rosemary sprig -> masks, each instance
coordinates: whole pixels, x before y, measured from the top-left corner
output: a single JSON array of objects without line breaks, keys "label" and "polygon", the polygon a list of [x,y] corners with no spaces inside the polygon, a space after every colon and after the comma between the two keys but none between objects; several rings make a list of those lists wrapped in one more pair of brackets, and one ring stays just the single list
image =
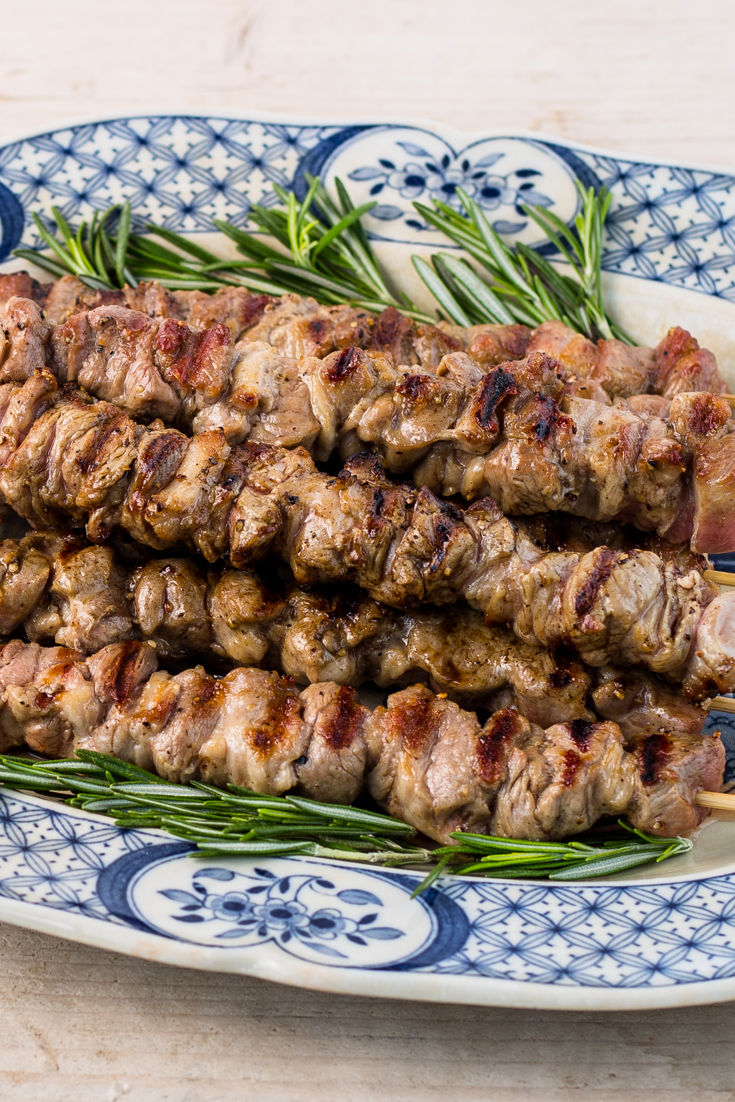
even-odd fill
[{"label": "rosemary sprig", "polygon": [[[82,222],[74,233],[61,211],[55,206],[50,209],[59,234],[56,238],[34,211],[33,220],[39,235],[51,251],[51,257],[40,250],[22,248],[14,250],[14,255],[27,260],[58,277],[71,273],[93,289],[101,290],[135,284],[136,280],[129,265],[131,214],[130,203],[114,206],[103,212],[95,212],[90,222]],[[116,223],[115,230],[110,229]]]},{"label": "rosemary sprig", "polygon": [[51,761],[0,755],[0,783],[7,788],[40,792],[63,798],[69,805],[110,816],[122,828],[157,828],[190,842],[195,856],[301,855],[392,866],[433,866],[414,894],[424,891],[444,872],[488,877],[575,880],[618,873],[651,861],[660,861],[691,849],[688,839],[656,839],[619,823],[622,833],[599,842],[578,839],[569,843],[528,842],[467,833],[453,833],[454,844],[431,848],[414,843],[414,829],[396,818],[361,808],[328,804],[296,796],[264,796],[236,786],[223,790],[201,783],[170,784],[153,774],[108,755],[80,750],[76,759]]},{"label": "rosemary sprig", "polygon": [[216,219],[214,225],[232,241],[246,260],[235,269],[232,264],[224,266],[245,285],[250,286],[247,268],[263,274],[274,294],[293,292],[313,296],[325,303],[347,303],[377,312],[391,305],[424,320],[432,320],[418,310],[404,294],[392,290],[374,255],[360,219],[376,205],[375,200],[355,207],[341,179],[335,179],[336,202],[318,179],[308,176],[309,189],[301,201],[277,184],[273,190],[283,206],[271,207],[255,204],[249,210],[248,217],[256,232],[272,238],[281,248],[275,248],[258,236]]},{"label": "rosemary sprig", "polygon": [[447,318],[463,325],[493,321],[503,324],[518,322],[534,327],[545,321],[558,320],[593,339],[614,337],[631,343],[630,338],[607,315],[602,300],[601,271],[603,230],[612,195],[604,187],[597,192],[576,182],[582,206],[572,229],[545,207],[523,207],[528,217],[539,227],[569,267],[569,274],[558,271],[541,253],[521,243],[509,246],[494,230],[481,206],[461,189],[457,189],[465,214],[436,199],[432,207],[417,202],[413,205],[426,221],[460,246],[491,279],[481,278],[466,259],[443,253],[433,254],[430,264],[419,256],[413,256],[414,267]]},{"label": "rosemary sprig", "polygon": [[[303,199],[275,184],[273,189],[281,206],[253,205],[248,214],[251,226],[248,231],[216,219],[213,225],[234,244],[240,258],[226,258],[165,227],[149,224],[146,235],[131,233],[131,211],[128,203],[97,213],[74,233],[58,208],[52,208],[57,236],[34,214],[35,225],[50,253],[20,248],[14,253],[58,276],[71,273],[96,290],[155,279],[168,288],[213,291],[228,285],[241,285],[257,293],[311,295],[324,304],[347,303],[376,313],[392,305],[420,321],[435,321],[393,286],[374,255],[361,220],[376,202],[355,206],[341,180],[335,180],[337,196],[334,200],[320,181],[308,176],[309,188]],[[414,255],[413,264],[446,318],[458,324],[521,322],[532,327],[549,320],[559,320],[592,338],[613,336],[630,340],[605,312],[601,286],[602,233],[610,202],[609,192],[578,187],[582,206],[573,230],[542,206],[524,208],[570,268],[570,274],[560,272],[539,252],[520,243],[509,245],[494,231],[480,205],[460,190],[465,215],[438,200],[432,206],[413,204],[426,220],[464,250],[466,256],[437,253],[430,264]],[[491,278],[478,274],[470,260]]]},{"label": "rosemary sprig", "polygon": [[144,280],[157,280],[170,289],[196,289],[212,291],[226,285],[240,285],[259,293],[312,295],[324,303],[348,303],[377,313],[390,305],[425,321],[434,320],[417,310],[404,294],[392,290],[374,255],[360,219],[376,205],[374,201],[355,207],[341,180],[334,181],[338,197],[334,201],[320,181],[309,176],[309,189],[302,200],[276,184],[273,189],[282,206],[253,205],[247,214],[252,227],[248,231],[216,219],[212,225],[233,242],[242,259],[221,257],[182,235],[155,224],[146,225],[147,235],[131,234],[131,210],[128,203],[110,209],[81,224],[75,235],[56,206],[51,211],[58,231],[56,238],[36,214],[34,220],[38,233],[53,255],[27,249],[18,249],[14,254],[35,263],[55,275],[71,273],[94,289],[121,287]]}]

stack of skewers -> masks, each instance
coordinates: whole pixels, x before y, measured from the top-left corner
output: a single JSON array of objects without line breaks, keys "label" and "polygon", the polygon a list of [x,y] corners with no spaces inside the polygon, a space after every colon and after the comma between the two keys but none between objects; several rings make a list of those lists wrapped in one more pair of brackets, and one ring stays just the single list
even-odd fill
[{"label": "stack of skewers", "polygon": [[[653,350],[587,339],[560,325],[421,326],[390,308],[380,316],[291,296],[278,299],[234,287],[210,295],[147,284],[114,292],[94,292],[70,275],[43,287],[21,273],[0,278],[0,498],[32,531],[0,543],[0,548],[0,742],[0,750],[23,744],[42,754],[109,753],[172,780],[235,784],[265,794],[296,792],[321,801],[350,804],[366,792],[384,809],[441,843],[457,829],[530,840],[572,837],[611,815],[658,836],[690,834],[717,800],[725,763],[721,740],[702,731],[712,699],[735,690],[735,593],[720,593],[705,554],[735,549],[735,422],[714,358],[686,332],[673,328]],[[366,684],[392,690],[384,705],[368,707],[357,689]]]}]

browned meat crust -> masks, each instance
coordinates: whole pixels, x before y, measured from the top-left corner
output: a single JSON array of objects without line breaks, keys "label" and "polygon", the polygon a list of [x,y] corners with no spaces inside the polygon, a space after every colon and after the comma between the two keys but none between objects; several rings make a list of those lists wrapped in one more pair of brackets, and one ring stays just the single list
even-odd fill
[{"label": "browned meat crust", "polygon": [[592,676],[571,653],[553,653],[520,641],[505,628],[485,626],[481,614],[464,606],[399,613],[372,600],[360,591],[308,590],[285,582],[275,592],[252,570],[202,569],[191,559],[155,559],[129,566],[109,546],[98,546],[48,533],[0,542],[0,629],[6,636],[22,628],[33,642],[62,644],[87,655],[111,643],[132,639],[149,639],[162,660],[196,658],[281,669],[301,684],[330,680],[355,686],[370,681],[387,688],[426,678],[434,689],[492,708],[501,702],[521,709],[533,722],[550,723],[592,714],[587,708]]},{"label": "browned meat crust", "polygon": [[558,322],[546,322],[533,331],[521,325],[480,325],[468,328],[439,324],[435,326],[415,323],[392,308],[377,316],[346,306],[319,306],[315,300],[288,295],[280,299],[252,293],[243,288],[229,287],[210,295],[195,291],[169,291],[154,282],[116,292],[95,293],[71,275],[42,286],[22,273],[0,277],[0,305],[14,295],[30,298],[42,305],[51,324],[61,325],[74,314],[101,306],[120,305],[158,319],[175,319],[199,329],[218,324],[226,326],[235,341],[243,337],[265,342],[291,357],[321,356],[351,346],[389,353],[397,364],[435,368],[445,353],[464,349],[476,362],[487,367],[534,352],[544,352],[560,362],[566,378],[589,386],[589,393],[614,398],[649,392],[670,397],[682,391],[698,390],[720,392],[726,390],[711,352],[700,348],[693,336],[678,327],[670,330],[656,348],[635,348],[614,340],[592,342]]},{"label": "browned meat crust", "polygon": [[560,363],[537,351],[522,360],[507,361],[487,372],[463,352],[447,354],[435,370],[396,368],[392,358],[352,347],[326,357],[297,362],[261,342],[243,341],[233,350],[229,329],[221,324],[196,332],[175,319],[156,320],[114,304],[76,315],[50,335],[35,302],[11,297],[5,309],[4,331],[10,335],[0,353],[0,382],[22,382],[48,361],[57,379],[80,383],[95,395],[143,418],[155,416],[198,432],[221,426],[229,440],[307,447],[323,460],[339,448],[351,455],[369,443],[392,473],[412,471],[415,483],[447,496],[492,496],[506,513],[531,514],[554,510],[603,521],[625,521],[676,540],[694,535],[698,547],[725,551],[735,544],[735,511],[728,505],[735,441],[728,402],[711,394],[677,394],[663,416],[629,403],[610,405],[577,396]]},{"label": "browned meat crust", "polygon": [[269,795],[295,790],[326,801],[352,802],[364,784],[380,804],[432,838],[445,841],[453,830],[468,829],[519,838],[562,838],[586,830],[604,815],[625,815],[634,826],[663,835],[691,832],[704,816],[695,803],[696,792],[721,786],[725,754],[719,738],[665,733],[644,736],[628,751],[615,723],[577,720],[542,730],[511,709],[500,710],[482,726],[475,715],[419,686],[402,690],[372,712],[360,704],[353,689],[327,682],[298,691],[290,680],[265,671],[239,668],[217,680],[198,667],[173,676],[157,669],[154,651],[148,644],[129,642],[108,646],[87,659],[73,651],[12,641],[0,651],[0,746],[4,749],[24,741],[42,754],[71,755],[79,748],[92,748],[153,769],[174,782],[197,778],[219,785],[234,783]]},{"label": "browned meat crust", "polygon": [[313,448],[316,458],[326,458],[340,443],[345,453],[353,453],[366,443],[372,446],[390,472],[411,471],[415,483],[446,496],[492,496],[506,513],[529,514],[558,511],[601,521],[619,520],[677,541],[702,531],[697,547],[721,551],[735,541],[735,516],[722,492],[714,503],[706,490],[711,485],[710,470],[700,476],[704,456],[716,455],[719,469],[735,458],[735,440],[728,401],[714,394],[678,394],[657,413],[630,401],[609,405],[570,393],[558,362],[539,352],[483,373],[464,353],[447,355],[436,372],[397,370],[384,358],[353,349],[311,362],[305,368],[313,409],[321,428]]},{"label": "browned meat crust", "polygon": [[682,570],[676,560],[645,550],[618,550],[602,547],[589,552],[543,552],[518,522],[509,520],[489,498],[461,510],[430,494],[387,483],[376,464],[357,459],[336,479],[318,471],[307,452],[249,445],[229,447],[220,431],[188,438],[174,430],[136,425],[115,406],[90,402],[74,390],[59,390],[51,377],[42,373],[22,384],[0,387],[0,492],[20,516],[42,527],[85,526],[93,541],[123,528],[138,542],[160,549],[184,543],[212,561],[227,556],[236,568],[275,551],[290,564],[299,583],[339,580],[355,582],[383,603],[402,608],[420,602],[453,603],[461,597],[483,613],[487,622],[512,624],[519,638],[546,647],[571,646],[591,665],[644,663],[649,669],[681,680],[694,697],[735,688],[734,597],[717,597],[697,569]]},{"label": "browned meat crust", "polygon": [[589,671],[568,651],[548,651],[522,642],[505,628],[485,626],[479,613],[464,606],[399,612],[377,603],[358,590],[305,589],[285,582],[272,589],[253,570],[203,569],[192,559],[152,559],[133,566],[116,555],[112,547],[85,544],[82,540],[44,533],[0,542],[0,631],[8,636],[22,627],[33,642],[61,644],[85,654],[127,639],[151,640],[161,660],[194,658],[279,669],[303,684],[329,680],[354,686],[370,682],[387,689],[425,678],[433,689],[486,708],[514,707],[540,726],[591,716],[590,709],[619,723],[625,734],[645,729],[700,731],[707,713],[652,676],[607,668]]}]

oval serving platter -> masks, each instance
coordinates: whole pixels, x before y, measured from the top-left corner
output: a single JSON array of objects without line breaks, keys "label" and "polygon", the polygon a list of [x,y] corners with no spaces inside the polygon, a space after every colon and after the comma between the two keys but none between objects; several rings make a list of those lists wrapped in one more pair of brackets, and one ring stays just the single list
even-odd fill
[{"label": "oval serving platter", "polygon": [[[701,830],[692,853],[625,879],[565,885],[444,878],[422,896],[412,898],[418,875],[302,858],[191,860],[188,845],[156,831],[122,831],[106,819],[0,789],[0,920],[153,960],[202,969],[237,972],[316,989],[375,996],[556,1009],[637,1009],[686,1005],[735,998],[735,821],[710,822]],[[11,258],[13,248],[39,244],[30,215],[57,205],[72,223],[116,202],[130,200],[139,229],[149,219],[179,232],[209,236],[213,217],[243,224],[250,202],[270,201],[273,182],[304,193],[306,173],[344,178],[355,201],[376,200],[366,224],[378,253],[412,297],[429,305],[410,263],[411,253],[429,253],[438,241],[412,210],[413,199],[450,201],[459,185],[482,204],[497,230],[534,245],[539,243],[521,204],[541,203],[570,222],[578,211],[575,180],[612,189],[604,262],[607,302],[639,341],[655,342],[670,324],[684,325],[715,352],[735,391],[735,177],[713,170],[637,160],[533,136],[466,134],[433,124],[329,124],[163,115],[120,118],[56,130],[0,146],[0,263],[5,271],[22,266]],[[722,731],[728,755],[728,779],[735,779],[735,724],[729,716],[715,714],[708,722]]]}]

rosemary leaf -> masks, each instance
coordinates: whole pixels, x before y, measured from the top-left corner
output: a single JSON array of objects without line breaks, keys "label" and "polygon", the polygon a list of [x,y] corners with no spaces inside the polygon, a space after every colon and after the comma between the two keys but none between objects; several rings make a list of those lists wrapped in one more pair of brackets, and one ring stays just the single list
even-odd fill
[{"label": "rosemary leaf", "polygon": [[277,855],[305,855],[387,866],[433,866],[414,894],[423,891],[445,873],[501,878],[578,879],[620,872],[647,862],[665,860],[692,847],[686,839],[657,839],[619,823],[622,835],[598,841],[578,839],[568,842],[523,841],[470,833],[454,833],[451,845],[429,848],[413,843],[414,829],[394,817],[365,809],[331,804],[295,796],[263,796],[233,785],[225,791],[203,783],[173,784],[132,764],[92,751],[80,751],[77,759],[49,761],[0,755],[0,783],[7,787],[61,796],[72,806],[110,816],[123,829],[157,828],[188,841],[197,857]]},{"label": "rosemary leaf", "polygon": [[129,242],[131,221],[131,209],[128,201],[122,205],[117,231],[114,256],[115,267],[120,287],[124,286],[126,282],[126,260]]},{"label": "rosemary leaf", "polygon": [[459,260],[448,254],[441,254],[434,258],[434,265],[439,274],[448,272],[454,282],[482,316],[494,316],[506,324],[513,324],[514,316],[503,304],[486,283],[479,278],[465,261]]},{"label": "rosemary leaf", "polygon": [[[433,207],[414,202],[415,208],[431,226],[439,230],[463,249],[490,276],[488,286],[503,306],[499,312],[490,300],[479,296],[475,287],[471,296],[469,315],[473,321],[488,321],[507,324],[509,319],[533,326],[549,320],[558,320],[594,339],[615,337],[630,343],[630,339],[607,315],[603,305],[601,279],[603,226],[611,202],[607,190],[585,189],[578,183],[581,208],[572,230],[555,214],[542,207],[524,207],[526,214],[542,231],[561,257],[570,267],[571,273],[558,273],[540,253],[521,244],[508,245],[492,227],[480,205],[463,191],[457,190],[465,212],[461,214],[442,202],[435,201]],[[444,292],[436,286],[440,281],[455,298],[457,271],[434,264],[435,271],[429,279],[425,267],[417,268],[428,289],[444,310]],[[485,317],[478,317],[478,312],[484,309]]]},{"label": "rosemary leaf", "polygon": [[458,325],[467,326],[472,324],[470,319],[447,284],[447,283],[423,258],[413,255],[412,260],[414,267],[421,278],[436,299],[446,318]]}]

